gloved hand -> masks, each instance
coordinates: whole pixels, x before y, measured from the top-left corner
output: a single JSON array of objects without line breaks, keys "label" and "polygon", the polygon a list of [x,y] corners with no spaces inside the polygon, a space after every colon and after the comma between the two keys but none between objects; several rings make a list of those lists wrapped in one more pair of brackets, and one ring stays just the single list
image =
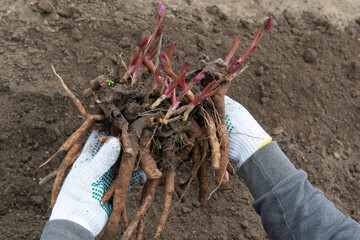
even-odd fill
[{"label": "gloved hand", "polygon": [[259,149],[271,141],[272,139],[258,123],[248,111],[240,104],[229,97],[225,95],[225,109],[227,129],[228,130],[230,143],[229,158],[231,161],[235,162],[238,168],[253,154]]},{"label": "gloved hand", "polygon": [[[99,132],[94,130],[89,137],[80,155],[73,165],[71,170],[65,180],[54,206],[49,220],[62,219],[71,221],[79,224],[90,231],[96,237],[104,227],[112,210],[112,206],[109,201],[101,205],[100,202],[104,194],[108,189],[113,181],[114,169],[112,167],[118,158],[121,150],[120,144],[118,139],[114,137],[109,138],[104,144],[99,142],[99,136],[104,135],[108,135],[108,132]],[[146,176],[143,171],[133,173],[129,188],[146,183]]]}]

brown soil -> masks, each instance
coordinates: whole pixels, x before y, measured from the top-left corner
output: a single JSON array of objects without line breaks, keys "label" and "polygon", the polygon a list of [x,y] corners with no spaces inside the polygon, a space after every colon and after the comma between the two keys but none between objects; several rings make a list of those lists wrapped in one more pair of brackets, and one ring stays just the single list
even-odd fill
[{"label": "brown soil", "polygon": [[[38,239],[50,213],[49,209],[51,185],[39,186],[38,181],[59,165],[59,158],[41,169],[38,168],[83,121],[66,95],[57,79],[51,72],[50,63],[54,64],[70,88],[81,98],[81,91],[88,87],[90,80],[113,67],[121,52],[126,61],[140,38],[149,34],[155,21],[154,12],[158,2],[127,1],[71,1],[63,0],[54,2],[4,1],[0,7],[0,125],[0,239]],[[360,164],[360,133],[360,20],[340,31],[325,18],[306,12],[300,15],[285,11],[274,16],[277,23],[247,62],[251,66],[233,84],[228,94],[243,104],[275,139],[297,167],[308,172],[310,182],[325,192],[326,196],[345,214],[360,222]],[[187,201],[172,211],[162,234],[162,239],[263,239],[267,236],[262,228],[260,218],[252,209],[252,197],[239,177],[231,177],[231,190],[216,192],[205,206],[199,206],[197,199],[197,181],[190,190]],[[231,46],[233,38],[239,33],[242,37],[241,47],[237,57],[250,45],[253,35],[262,19],[256,24],[252,21],[226,13],[216,6],[191,5],[191,1],[184,1],[180,8],[169,4],[165,21],[165,45],[174,40],[178,42],[174,62],[178,61],[177,69],[186,59],[196,66],[199,54],[206,54],[212,59],[225,57]],[[163,201],[162,189],[146,217],[145,239],[153,234],[160,215]],[[130,214],[138,205],[140,188],[131,191],[128,206]],[[82,99],[89,109],[91,103]],[[186,180],[185,176],[177,176],[181,180]]]}]

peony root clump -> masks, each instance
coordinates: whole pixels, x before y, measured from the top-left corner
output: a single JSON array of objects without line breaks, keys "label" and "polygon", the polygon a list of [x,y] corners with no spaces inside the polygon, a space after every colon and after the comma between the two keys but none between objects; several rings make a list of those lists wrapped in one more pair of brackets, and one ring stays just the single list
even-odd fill
[{"label": "peony root clump", "polygon": [[[122,145],[122,151],[115,168],[114,182],[103,196],[102,203],[113,199],[113,210],[106,227],[103,239],[112,239],[122,218],[126,229],[121,239],[129,239],[137,228],[137,239],[141,239],[143,228],[143,217],[153,200],[157,187],[165,186],[165,201],[163,211],[154,235],[155,240],[159,237],[170,211],[172,199],[172,192],[176,192],[180,199],[184,200],[184,193],[196,176],[199,180],[199,200],[202,204],[208,199],[209,193],[207,171],[214,171],[218,186],[226,188],[230,185],[227,175],[229,148],[229,141],[225,119],[225,103],[224,98],[232,79],[244,69],[243,62],[256,48],[260,40],[274,25],[271,17],[258,30],[251,46],[238,60],[230,63],[233,56],[240,43],[240,36],[236,36],[229,54],[223,59],[211,61],[206,57],[200,57],[201,68],[190,71],[190,64],[186,60],[178,73],[173,70],[171,60],[177,43],[172,42],[166,51],[162,51],[161,46],[164,26],[162,22],[165,15],[166,6],[162,2],[157,9],[155,28],[150,36],[140,40],[137,49],[131,57],[128,65],[123,72],[121,63],[110,75],[101,75],[90,82],[90,87],[84,91],[83,97],[95,99],[96,111],[92,114],[88,114],[82,104],[68,88],[52,66],[54,73],[60,80],[68,95],[73,101],[86,121],[70,137],[46,163],[55,157],[59,152],[68,151],[59,168],[46,177],[46,181],[55,177],[50,207],[54,205],[67,169],[72,165],[81,151],[82,144],[91,129],[106,130],[110,131],[110,135],[118,137]],[[144,186],[140,206],[133,219],[128,222],[126,214],[126,203],[128,188],[133,170],[137,165],[146,173],[148,181]],[[176,172],[183,161],[192,161],[188,182],[181,184],[176,183]]]}]

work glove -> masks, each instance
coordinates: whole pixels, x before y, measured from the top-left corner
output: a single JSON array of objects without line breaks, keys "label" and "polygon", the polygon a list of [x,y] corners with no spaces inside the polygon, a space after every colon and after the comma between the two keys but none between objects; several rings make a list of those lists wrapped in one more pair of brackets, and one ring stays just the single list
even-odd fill
[{"label": "work glove", "polygon": [[[108,201],[101,206],[100,202],[104,194],[113,182],[114,170],[113,166],[119,156],[121,149],[119,140],[115,137],[111,137],[103,144],[99,142],[100,135],[108,135],[109,133],[105,131],[101,132],[94,130],[89,137],[80,155],[73,165],[68,175],[65,180],[54,206],[49,220],[62,219],[74,222],[82,226],[88,230],[96,237],[104,227],[112,210],[112,204]],[[128,189],[130,189],[135,186],[146,182],[146,176],[143,171],[134,172]]]},{"label": "work glove", "polygon": [[264,146],[268,143],[272,141],[272,139],[258,123],[248,111],[240,104],[229,97],[225,95],[225,110],[227,129],[229,136],[230,143],[229,150],[229,159],[237,164],[237,168],[240,168],[243,163],[252,155],[259,149]]}]

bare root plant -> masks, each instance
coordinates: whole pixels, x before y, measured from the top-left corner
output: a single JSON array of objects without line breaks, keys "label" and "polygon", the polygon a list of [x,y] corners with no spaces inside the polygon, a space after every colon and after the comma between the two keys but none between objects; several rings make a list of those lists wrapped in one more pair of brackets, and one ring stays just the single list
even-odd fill
[{"label": "bare root plant", "polygon": [[[54,73],[60,80],[67,93],[86,120],[45,164],[55,157],[59,152],[67,151],[67,155],[57,170],[46,177],[47,181],[55,176],[51,200],[51,208],[55,204],[66,171],[73,163],[81,151],[82,144],[86,138],[88,131],[92,129],[109,130],[112,136],[118,136],[122,146],[122,151],[115,169],[114,181],[103,197],[101,204],[113,198],[113,209],[102,239],[112,239],[122,218],[126,229],[121,239],[129,239],[137,227],[137,239],[141,239],[144,225],[143,217],[153,200],[157,187],[165,186],[165,201],[159,224],[155,232],[154,239],[159,237],[171,209],[172,193],[176,192],[180,199],[185,200],[184,194],[197,175],[199,182],[199,202],[204,203],[209,196],[208,171],[214,171],[217,185],[224,188],[230,187],[227,175],[229,148],[229,141],[225,119],[225,95],[232,80],[241,70],[244,61],[256,48],[263,35],[274,26],[271,16],[264,25],[259,27],[252,44],[245,54],[231,64],[229,64],[240,42],[240,35],[235,38],[230,52],[225,58],[211,61],[205,56],[200,58],[201,68],[189,72],[190,62],[185,62],[177,75],[170,64],[177,43],[172,42],[165,53],[161,51],[161,42],[164,25],[162,23],[166,8],[163,3],[158,6],[156,25],[153,32],[150,36],[140,40],[136,52],[132,55],[125,73],[121,70],[123,64],[118,64],[117,69],[110,74],[99,76],[90,82],[90,87],[83,92],[84,98],[94,98],[96,107],[95,115],[88,114],[82,104],[68,88],[52,66]],[[126,212],[126,201],[130,179],[135,166],[139,166],[147,175],[148,181],[143,187],[140,207],[132,220],[128,223]],[[182,184],[176,183],[176,172],[181,164],[187,161],[192,162],[188,181]],[[160,66],[155,65],[158,60]]]}]

